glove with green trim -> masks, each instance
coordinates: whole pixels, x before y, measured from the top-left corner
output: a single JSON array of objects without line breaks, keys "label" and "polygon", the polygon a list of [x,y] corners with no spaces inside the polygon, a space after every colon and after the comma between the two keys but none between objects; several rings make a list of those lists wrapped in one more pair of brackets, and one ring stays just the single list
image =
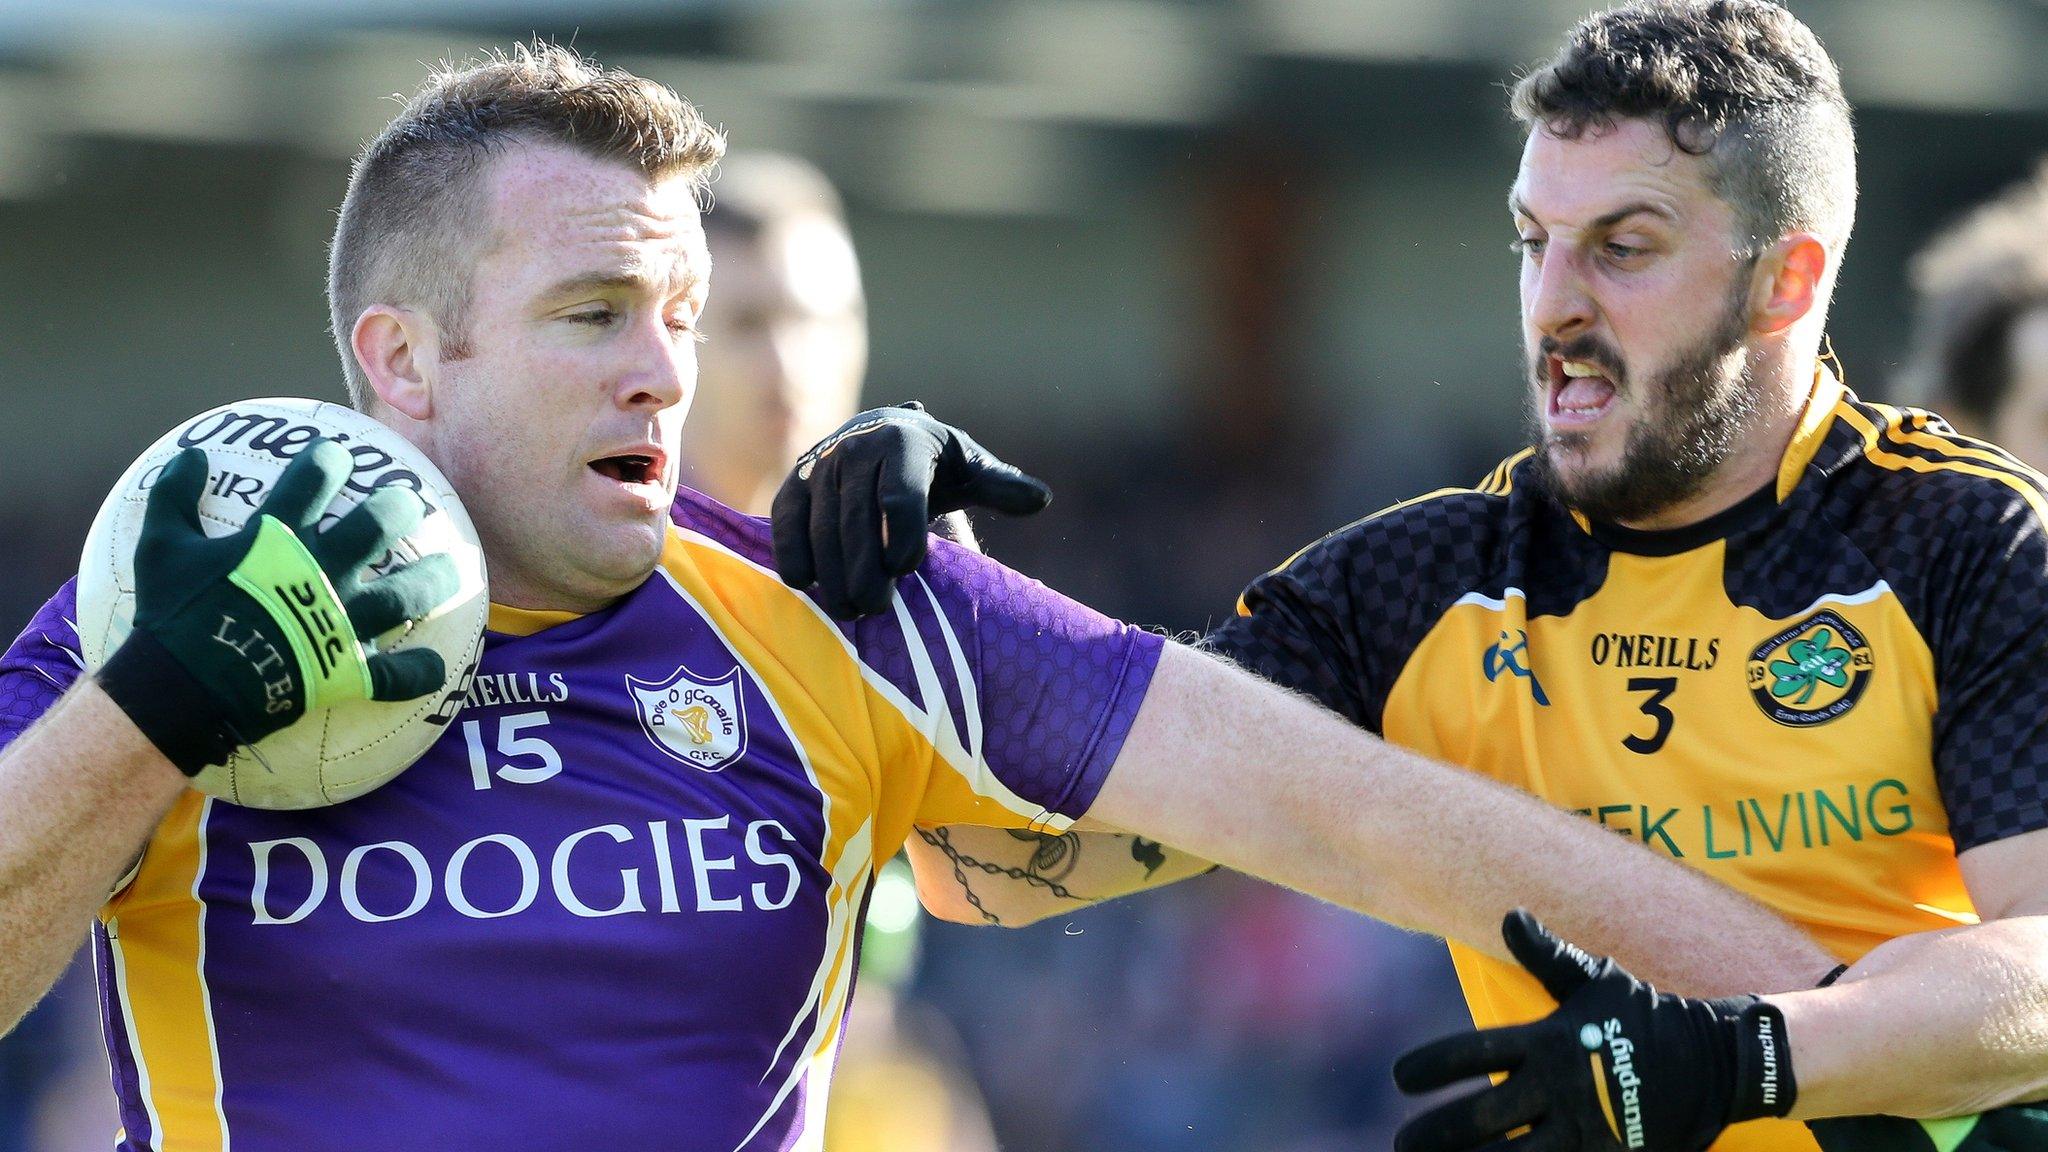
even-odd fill
[{"label": "glove with green trim", "polygon": [[366,566],[419,524],[426,507],[416,494],[398,486],[380,488],[323,533],[316,525],[351,473],[351,457],[337,443],[322,438],[307,445],[279,476],[269,496],[238,532],[210,539],[200,525],[199,502],[207,480],[208,458],[201,448],[187,449],[167,465],[150,492],[135,555],[135,618],[132,632],[95,675],[101,687],[165,756],[188,777],[323,707],[352,699],[405,700],[432,693],[446,681],[441,655],[425,648],[372,656],[362,641],[424,616],[456,594],[460,581],[450,556],[432,555],[365,583]]},{"label": "glove with green trim", "polygon": [[2048,1149],[2048,1105],[2030,1104],[2009,1106],[1970,1116],[1935,1120],[1919,1120],[1890,1116],[1858,1116],[1809,1121],[1807,1126],[1823,1152],[2035,1152]]}]

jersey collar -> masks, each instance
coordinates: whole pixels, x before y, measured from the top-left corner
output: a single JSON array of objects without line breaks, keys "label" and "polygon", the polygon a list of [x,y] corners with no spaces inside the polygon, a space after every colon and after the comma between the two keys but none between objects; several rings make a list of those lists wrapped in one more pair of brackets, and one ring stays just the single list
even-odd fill
[{"label": "jersey collar", "polygon": [[1574,512],[1591,537],[1612,551],[1645,556],[1668,556],[1677,555],[1726,537],[1753,520],[1768,515],[1779,504],[1773,484],[1766,484],[1734,505],[1703,520],[1675,528],[1655,530],[1632,529],[1621,525],[1589,520]]},{"label": "jersey collar", "polygon": [[1776,501],[1782,502],[1789,497],[1823,445],[1837,407],[1848,393],[1842,380],[1824,359],[1816,365],[1814,386],[1800,421],[1782,459],[1775,486]]},{"label": "jersey collar", "polygon": [[501,634],[515,636],[529,636],[551,627],[581,618],[582,614],[568,611],[523,609],[493,602],[489,606],[487,630]]}]

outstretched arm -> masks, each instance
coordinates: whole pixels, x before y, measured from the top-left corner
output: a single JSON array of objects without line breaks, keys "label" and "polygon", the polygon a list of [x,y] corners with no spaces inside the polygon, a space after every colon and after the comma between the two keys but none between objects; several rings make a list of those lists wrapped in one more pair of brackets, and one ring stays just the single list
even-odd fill
[{"label": "outstretched arm", "polygon": [[2048,890],[2048,829],[1978,846],[1960,855],[1959,864],[1983,923],[1897,938],[1872,950],[1831,987],[1768,997],[1784,1011],[1799,1085],[1798,1117],[1883,1113],[1918,1117],[1945,1117],[1977,1112],[2004,1104],[2048,1098]]},{"label": "outstretched arm", "polygon": [[1089,812],[1093,818],[1397,924],[1455,938],[1505,957],[1496,929],[1509,909],[1525,906],[1589,946],[1612,953],[1665,986],[1700,995],[1812,987],[1835,962],[1804,934],[1751,899],[1516,789],[1387,744],[1301,697],[1287,693],[1215,657],[1169,644],[1124,748]]},{"label": "outstretched arm", "polygon": [[[1517,790],[1394,747],[1310,702],[1207,655],[1169,644],[1122,751],[1089,813],[1095,820],[1397,923],[1461,939],[1502,955],[1493,930],[1510,907],[1525,906],[1675,988],[1703,993],[1810,987],[1834,962],[1803,934],[1747,898]],[[1044,486],[989,455],[969,437],[914,408],[861,413],[802,457],[774,501],[775,559],[783,580],[800,589],[815,583],[827,611],[845,619],[887,607],[896,577],[917,567],[930,516],[970,505],[1034,511],[1050,497]],[[921,890],[952,873],[925,854]],[[1059,899],[1026,878],[1015,890],[1034,900]],[[1015,841],[1011,858],[1032,859],[1038,846]],[[1003,847],[1000,831],[976,845]],[[963,853],[957,828],[948,837]]]}]

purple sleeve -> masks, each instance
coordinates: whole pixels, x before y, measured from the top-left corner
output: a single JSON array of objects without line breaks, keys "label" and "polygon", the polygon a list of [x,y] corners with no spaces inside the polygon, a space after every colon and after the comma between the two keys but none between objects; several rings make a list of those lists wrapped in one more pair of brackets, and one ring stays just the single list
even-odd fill
[{"label": "purple sleeve", "polygon": [[83,662],[76,633],[75,581],[68,581],[41,609],[0,658],[0,750],[9,744],[43,715],[83,672]]},{"label": "purple sleeve", "polygon": [[[924,699],[931,692],[943,693],[944,711],[965,750],[1013,793],[1052,812],[1076,819],[1090,807],[1124,744],[1160,657],[1163,638],[1099,614],[983,556],[935,537],[927,561],[899,586],[896,610],[855,624],[852,635],[863,659],[922,709],[939,713],[939,702]],[[920,677],[912,646],[929,660],[933,675]]]}]

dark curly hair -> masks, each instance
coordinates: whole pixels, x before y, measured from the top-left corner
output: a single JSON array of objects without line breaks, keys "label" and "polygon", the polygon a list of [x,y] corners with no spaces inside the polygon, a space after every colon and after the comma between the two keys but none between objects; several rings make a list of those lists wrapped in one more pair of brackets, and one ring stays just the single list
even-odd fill
[{"label": "dark curly hair", "polygon": [[1914,340],[1903,383],[1908,396],[1945,413],[1960,416],[1988,431],[2011,386],[2011,337],[2014,326],[2034,309],[2048,308],[2048,159],[2043,161],[2032,176],[2011,187],[1940,234],[1911,263],[1911,279],[1916,294]]},{"label": "dark curly hair", "polygon": [[1751,253],[1794,230],[1812,230],[1838,252],[1852,228],[1856,190],[1853,130],[1836,67],[1815,35],[1786,9],[1767,0],[1638,0],[1586,18],[1573,29],[1556,57],[1520,80],[1512,91],[1511,110],[1521,123],[1567,139],[1608,130],[1620,119],[1645,118],[1661,121],[1676,148],[1708,159],[1715,193],[1735,209]]}]

